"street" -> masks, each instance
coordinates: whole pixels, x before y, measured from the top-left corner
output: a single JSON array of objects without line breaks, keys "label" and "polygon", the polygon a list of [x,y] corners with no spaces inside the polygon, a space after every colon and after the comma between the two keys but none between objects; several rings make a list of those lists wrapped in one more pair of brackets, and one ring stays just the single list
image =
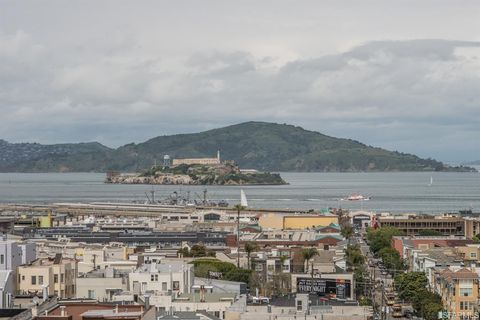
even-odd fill
[{"label": "street", "polygon": [[[387,302],[385,298],[385,292],[394,292],[394,282],[391,274],[387,272],[388,271],[381,267],[381,260],[375,259],[367,243],[358,236],[354,240],[359,247],[366,260],[365,262],[368,267],[367,269],[369,274],[369,283],[373,285],[373,289],[371,292],[371,297],[374,304],[375,319],[409,319],[406,317],[392,317],[392,306],[387,306]],[[383,318],[381,311],[383,305]]]}]

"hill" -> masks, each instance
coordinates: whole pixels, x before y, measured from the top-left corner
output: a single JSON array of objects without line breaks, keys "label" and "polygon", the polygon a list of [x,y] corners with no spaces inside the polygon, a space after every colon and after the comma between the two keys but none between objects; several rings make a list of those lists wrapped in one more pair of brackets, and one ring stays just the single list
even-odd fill
[{"label": "hill", "polygon": [[438,161],[430,159],[422,159],[414,155],[368,146],[355,140],[335,138],[290,125],[259,122],[247,122],[239,124],[198,133],[160,136],[138,144],[128,144],[113,150],[98,143],[64,144],[53,145],[27,144],[11,144],[0,140],[0,171],[33,172],[72,171],[92,171],[103,172],[109,170],[128,172],[137,172],[150,168],[155,161],[160,161],[166,153],[174,158],[197,157],[213,157],[220,148],[223,159],[233,159],[242,168],[249,168],[270,171],[440,171],[472,171],[469,167],[450,167]]},{"label": "hill", "polygon": [[480,160],[476,160],[474,161],[473,161],[465,163],[465,165],[470,166],[470,165],[475,166],[480,166]]}]

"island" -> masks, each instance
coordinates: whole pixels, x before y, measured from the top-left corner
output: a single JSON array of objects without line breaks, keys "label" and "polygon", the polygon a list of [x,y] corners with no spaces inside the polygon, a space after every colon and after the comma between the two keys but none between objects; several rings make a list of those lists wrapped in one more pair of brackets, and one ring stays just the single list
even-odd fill
[{"label": "island", "polygon": [[160,166],[156,165],[143,172],[135,174],[121,174],[118,172],[108,172],[105,182],[116,184],[141,184],[164,185],[282,185],[287,184],[278,173],[262,172],[252,169],[242,170],[232,161],[220,161],[219,155],[215,158],[187,159],[175,159],[172,166],[168,155],[164,157],[164,164]]}]

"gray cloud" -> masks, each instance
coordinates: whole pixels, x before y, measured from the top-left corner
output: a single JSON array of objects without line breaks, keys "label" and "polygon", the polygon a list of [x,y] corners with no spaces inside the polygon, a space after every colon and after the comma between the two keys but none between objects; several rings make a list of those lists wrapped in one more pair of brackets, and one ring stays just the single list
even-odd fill
[{"label": "gray cloud", "polygon": [[[119,14],[111,17],[110,24],[100,24],[100,14],[93,14],[89,25],[72,15],[72,8],[60,6],[56,8],[57,22],[66,23],[65,34],[48,23],[37,29],[19,13],[46,9],[9,1],[9,8],[18,13],[0,18],[0,51],[0,109],[2,116],[0,137],[12,141],[37,141],[46,143],[97,140],[111,147],[164,134],[197,131],[250,120],[259,120],[291,123],[332,135],[357,139],[366,143],[451,161],[480,158],[480,104],[478,92],[480,85],[480,43],[456,36],[473,24],[470,20],[462,21],[447,34],[463,40],[440,40],[436,39],[371,41],[374,28],[363,30],[362,37],[352,30],[351,38],[343,34],[342,27],[335,19],[317,20],[316,13],[308,13],[308,6],[298,13],[303,19],[288,18],[285,10],[273,15],[246,14],[243,6],[238,13],[227,16],[227,8],[215,7],[216,15],[201,11],[196,17],[187,12],[183,21],[175,21],[161,11],[158,18],[172,24],[169,30],[147,28],[158,27],[153,16],[143,8],[141,18],[120,20],[132,9],[130,1],[119,2]],[[341,42],[324,31],[325,43],[315,42],[302,31],[319,30],[324,24],[336,25]],[[404,38],[391,26],[386,26],[387,31],[375,30],[382,37],[385,31],[394,38]],[[88,10],[78,2],[78,15],[86,18]],[[441,1],[437,10],[452,13]],[[111,4],[97,8],[101,14],[108,11]],[[165,11],[175,12],[180,8],[167,5]],[[337,13],[338,7],[326,8],[332,14]],[[412,17],[412,26],[420,22],[420,18]],[[192,20],[205,23],[192,28]],[[218,23],[224,23],[224,32],[218,31]],[[344,19],[355,25],[359,22],[354,19]],[[424,34],[439,37],[434,31]],[[212,16],[216,23],[207,23]],[[278,28],[270,26],[275,22]]]}]

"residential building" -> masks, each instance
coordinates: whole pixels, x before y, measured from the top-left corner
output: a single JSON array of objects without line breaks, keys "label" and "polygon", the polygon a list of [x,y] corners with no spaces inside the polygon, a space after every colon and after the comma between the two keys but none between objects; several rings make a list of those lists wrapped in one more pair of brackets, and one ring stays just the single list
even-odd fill
[{"label": "residential building", "polygon": [[155,291],[167,293],[169,292],[184,293],[190,293],[194,278],[193,271],[193,265],[187,263],[183,261],[163,261],[160,263],[145,264],[129,274],[129,287],[132,292],[136,294],[144,294],[148,291]]},{"label": "residential building", "polygon": [[128,287],[128,272],[115,269],[116,268],[110,268],[94,270],[92,271],[78,276],[76,280],[76,298],[82,298],[95,299],[98,301],[105,302],[112,301],[115,294],[121,292],[127,291]]},{"label": "residential building", "polygon": [[226,312],[226,319],[252,320],[275,319],[289,320],[302,319],[313,320],[317,319],[332,320],[341,320],[345,319],[362,320],[371,318],[373,311],[371,307],[360,306],[356,303],[341,301],[330,300],[326,301],[322,297],[312,294],[291,294],[280,297],[274,297],[268,300],[264,303],[260,303],[256,301],[246,301],[246,299],[240,299],[233,304]]},{"label": "residential building", "polygon": [[17,267],[20,265],[31,262],[35,259],[35,245],[32,243],[23,243],[3,238],[0,241],[0,308],[7,308],[11,307],[13,301],[12,298],[16,291]]},{"label": "residential building", "polygon": [[469,244],[473,244],[473,241],[464,237],[458,236],[394,236],[392,239],[392,246],[399,254],[403,259],[408,259],[409,255],[409,251],[416,249],[424,250],[432,248],[445,247],[453,247],[464,246]]},{"label": "residential building", "polygon": [[233,293],[237,295],[246,294],[247,292],[247,284],[242,282],[228,281],[219,279],[215,279],[209,278],[211,279],[195,277],[194,279],[194,283],[191,290],[195,293],[200,293],[203,287],[206,291],[206,293]]},{"label": "residential building", "polygon": [[78,302],[74,301],[70,302],[58,302],[49,308],[47,312],[42,313],[36,312],[35,320],[108,320],[156,320],[156,312],[154,307],[139,305],[119,305],[84,302]]},{"label": "residential building", "polygon": [[472,319],[478,316],[477,312],[479,291],[478,290],[479,287],[478,282],[479,275],[473,269],[467,268],[441,268],[434,270],[434,283],[433,288],[442,298],[444,308],[448,314],[448,318],[453,320],[462,319]]},{"label": "residential building", "polygon": [[49,294],[53,294],[61,298],[74,298],[76,293],[77,263],[76,259],[66,258],[59,254],[58,254],[53,258],[40,258],[28,264],[17,267],[18,280],[17,281],[17,289],[18,293],[41,293],[45,285],[48,289]]}]

